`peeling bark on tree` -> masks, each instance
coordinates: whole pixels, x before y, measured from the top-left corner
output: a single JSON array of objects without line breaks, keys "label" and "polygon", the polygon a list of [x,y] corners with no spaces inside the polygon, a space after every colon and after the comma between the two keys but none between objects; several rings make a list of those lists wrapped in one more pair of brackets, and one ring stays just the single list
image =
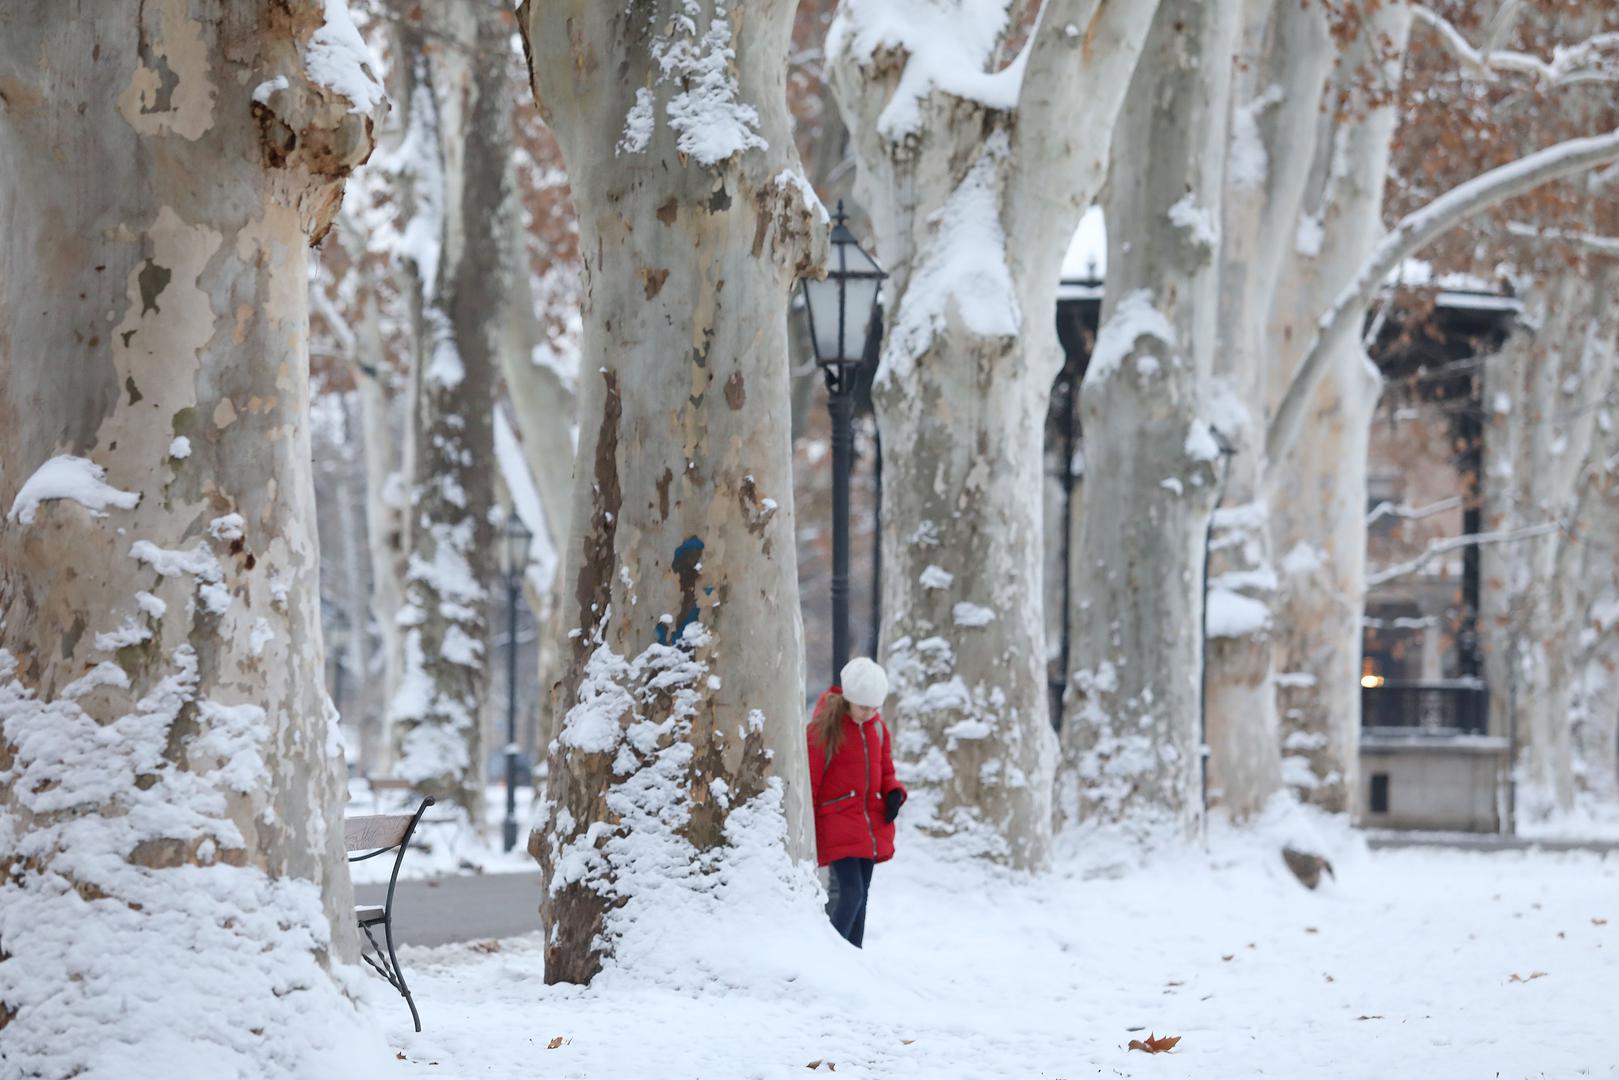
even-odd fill
[{"label": "peeling bark on tree", "polygon": [[[129,6],[51,2],[8,4],[0,22],[0,456],[0,968],[0,1045],[20,1076],[123,1075],[157,1055],[184,1075],[300,1076],[349,1074],[355,1053],[381,1051],[346,998],[357,948],[342,840],[343,760],[335,713],[324,693],[308,414],[306,247],[328,230],[348,172],[370,154],[373,101],[352,102],[319,81],[314,59],[327,5],[301,0],[266,6],[176,1]],[[211,1011],[173,1010],[172,1002],[205,1000]]]},{"label": "peeling bark on tree", "polygon": [[[874,223],[878,258],[892,273],[886,289],[887,333],[874,395],[884,450],[882,653],[894,683],[895,757],[914,796],[909,813],[968,852],[1036,868],[1049,858],[1056,742],[1050,727],[1043,616],[1041,444],[1052,383],[1062,363],[1053,317],[1062,257],[1079,221],[1103,181],[1112,127],[1156,4],[1052,0],[1033,31],[1022,68],[996,74],[1006,86],[975,97],[906,73],[936,61],[870,35],[885,13],[874,0],[844,0],[829,39],[829,67],[859,168],[855,191]],[[920,34],[913,48],[936,48],[937,39]],[[1067,123],[1082,108],[1084,124]]]},{"label": "peeling bark on tree", "polygon": [[742,849],[785,872],[812,852],[803,736],[802,634],[797,602],[786,366],[786,309],[793,279],[820,266],[825,219],[796,166],[783,91],[792,4],[766,0],[732,11],[719,0],[613,5],[586,0],[528,0],[519,11],[536,99],[562,146],[579,215],[585,286],[579,445],[565,591],[568,660],[559,695],[567,714],[553,743],[545,808],[528,845],[545,874],[546,980],[588,982],[666,888],[708,893],[718,873],[755,874]]},{"label": "peeling bark on tree", "polygon": [[[410,66],[410,120],[421,161],[402,163],[415,171],[415,227],[436,232],[431,266],[415,256],[417,279],[413,427],[414,463],[407,504],[403,605],[397,617],[403,633],[403,669],[393,704],[398,773],[421,792],[456,803],[475,826],[484,816],[482,714],[489,682],[489,594],[495,568],[492,402],[512,259],[501,252],[515,241],[491,210],[508,202],[510,114],[503,64],[509,30],[497,9],[481,0],[455,0],[433,7],[427,27],[401,19],[401,64]],[[428,31],[447,40],[428,49]]]},{"label": "peeling bark on tree", "polygon": [[1058,811],[1067,823],[1122,827],[1134,835],[1191,836],[1201,819],[1199,694],[1202,678],[1203,551],[1221,455],[1208,420],[1218,295],[1219,212],[1225,156],[1227,105],[1238,19],[1234,7],[1195,0],[1163,0],[1146,41],[1114,136],[1107,213],[1109,229],[1108,286],[1097,343],[1080,392],[1087,468],[1073,560],[1074,642],[1062,737],[1063,763]]}]

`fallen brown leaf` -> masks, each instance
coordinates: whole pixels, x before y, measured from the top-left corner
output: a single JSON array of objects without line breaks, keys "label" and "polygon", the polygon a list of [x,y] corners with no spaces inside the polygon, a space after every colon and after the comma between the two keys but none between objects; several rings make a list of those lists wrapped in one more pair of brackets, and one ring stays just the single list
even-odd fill
[{"label": "fallen brown leaf", "polygon": [[1169,987],[1179,987],[1184,985],[1184,981],[1174,980],[1170,980],[1165,984]]},{"label": "fallen brown leaf", "polygon": [[903,1045],[910,1045],[914,1044],[916,1040],[912,1039],[902,1039],[901,1041]]},{"label": "fallen brown leaf", "polygon": [[1361,1021],[1383,1019],[1384,1017],[1380,1014],[1368,1015],[1364,1014],[1357,1017],[1357,1020]]},{"label": "fallen brown leaf", "polygon": [[498,939],[490,939],[482,941],[475,942],[472,947],[480,953],[491,954],[501,951],[502,945]]},{"label": "fallen brown leaf", "polygon": [[1324,973],[1324,977],[1326,982],[1331,983],[1335,982],[1335,978],[1330,974]]},{"label": "fallen brown leaf", "polygon": [[1180,1036],[1171,1037],[1167,1036],[1160,1038],[1150,1033],[1147,1040],[1131,1040],[1128,1045],[1127,1051],[1141,1050],[1150,1054],[1166,1053],[1173,1049],[1181,1040]]},{"label": "fallen brown leaf", "polygon": [[1234,954],[1222,954],[1221,961],[1228,962],[1234,959]]},{"label": "fallen brown leaf", "polygon": [[396,1052],[396,1059],[402,1061],[407,1060],[406,1055],[401,1051]]},{"label": "fallen brown leaf", "polygon": [[554,1050],[560,1048],[564,1043],[564,1039],[562,1036],[558,1036],[551,1039],[547,1045],[547,1049]]},{"label": "fallen brown leaf", "polygon": [[1591,921],[1594,926],[1603,926],[1607,924],[1608,920],[1605,918],[1593,917]]},{"label": "fallen brown leaf", "polygon": [[1514,983],[1526,983],[1542,977],[1546,977],[1549,973],[1542,971],[1535,971],[1526,977],[1520,975],[1515,973],[1511,975],[1509,982]]}]

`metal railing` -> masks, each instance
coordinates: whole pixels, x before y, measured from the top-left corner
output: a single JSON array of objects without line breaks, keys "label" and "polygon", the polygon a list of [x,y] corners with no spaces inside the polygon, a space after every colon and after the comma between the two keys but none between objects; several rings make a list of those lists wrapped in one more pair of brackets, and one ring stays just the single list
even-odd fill
[{"label": "metal railing", "polygon": [[1482,681],[1477,679],[1459,679],[1431,682],[1386,682],[1378,687],[1362,687],[1362,729],[1400,730],[1415,733],[1438,734],[1483,734],[1487,732],[1488,712],[1488,692]]}]

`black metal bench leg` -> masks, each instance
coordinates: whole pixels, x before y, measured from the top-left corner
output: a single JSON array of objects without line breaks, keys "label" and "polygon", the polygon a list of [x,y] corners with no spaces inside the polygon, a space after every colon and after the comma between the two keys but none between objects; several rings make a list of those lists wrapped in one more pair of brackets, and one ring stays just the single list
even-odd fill
[{"label": "black metal bench leg", "polygon": [[421,1024],[418,1012],[395,953],[391,927],[391,911],[384,921],[385,938],[388,950],[390,965],[397,980],[399,990],[406,1001],[412,1015],[416,1032],[421,1032]]}]

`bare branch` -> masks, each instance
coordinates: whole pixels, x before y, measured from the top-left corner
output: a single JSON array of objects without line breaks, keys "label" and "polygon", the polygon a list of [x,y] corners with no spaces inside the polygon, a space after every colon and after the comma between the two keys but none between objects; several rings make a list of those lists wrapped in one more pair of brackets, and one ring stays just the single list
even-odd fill
[{"label": "bare branch", "polygon": [[1508,222],[1505,231],[1514,236],[1551,242],[1566,242],[1578,245],[1593,253],[1619,256],[1619,238],[1552,228],[1544,228],[1523,222]]},{"label": "bare branch", "polygon": [[1552,181],[1619,158],[1619,133],[1619,129],[1604,135],[1566,140],[1487,172],[1439,196],[1407,216],[1386,235],[1319,323],[1319,330],[1300,363],[1271,422],[1267,438],[1267,456],[1276,461],[1294,444],[1302,428],[1305,412],[1332,359],[1358,330],[1364,313],[1387,278],[1399,264],[1454,227],[1490,207]]},{"label": "bare branch", "polygon": [[1412,8],[1413,17],[1436,31],[1466,69],[1479,78],[1492,82],[1498,73],[1526,74],[1546,86],[1565,86],[1578,83],[1619,80],[1619,62],[1612,53],[1619,45],[1619,34],[1599,34],[1575,45],[1555,49],[1551,60],[1547,61],[1523,52],[1497,48],[1516,21],[1517,4],[1509,2],[1499,12],[1489,28],[1484,49],[1474,48],[1453,24],[1426,6],[1417,5]]},{"label": "bare branch", "polygon": [[1387,501],[1382,502],[1369,513],[1366,520],[1368,526],[1387,516],[1393,516],[1405,520],[1419,520],[1463,506],[1463,499],[1459,496],[1454,496],[1417,509]]},{"label": "bare branch", "polygon": [[1430,543],[1425,551],[1415,559],[1368,574],[1366,584],[1371,587],[1420,570],[1438,556],[1459,549],[1487,544],[1506,543],[1529,539],[1554,533],[1562,529],[1558,522],[1548,522],[1537,525],[1509,531],[1465,535],[1437,540]]}]

